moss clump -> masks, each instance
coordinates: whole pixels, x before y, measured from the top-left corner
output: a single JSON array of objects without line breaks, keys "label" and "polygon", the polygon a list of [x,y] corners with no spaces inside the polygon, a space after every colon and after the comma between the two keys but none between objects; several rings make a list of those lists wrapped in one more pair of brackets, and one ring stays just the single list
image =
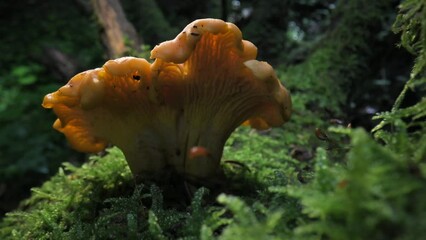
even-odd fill
[{"label": "moss clump", "polygon": [[[16,239],[51,239],[59,238],[65,232],[69,231],[79,224],[75,219],[87,220],[94,217],[93,210],[99,207],[106,198],[114,196],[114,194],[125,194],[120,191],[128,191],[131,187],[131,175],[128,169],[121,153],[115,149],[111,149],[106,157],[102,158],[98,157],[92,157],[88,163],[79,168],[77,168],[67,163],[60,169],[58,174],[53,177],[39,188],[33,189],[32,197],[22,203],[22,211],[10,213],[9,217],[5,218],[2,224],[4,226],[0,231],[4,238],[13,236]],[[21,228],[16,229],[17,223]]]}]

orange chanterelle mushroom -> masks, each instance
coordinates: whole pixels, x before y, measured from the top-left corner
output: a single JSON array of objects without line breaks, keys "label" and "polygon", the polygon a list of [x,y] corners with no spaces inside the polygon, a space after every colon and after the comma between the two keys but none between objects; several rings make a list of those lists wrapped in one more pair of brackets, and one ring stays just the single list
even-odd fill
[{"label": "orange chanterelle mushroom", "polygon": [[258,50],[251,42],[242,40],[242,33],[234,24],[215,19],[200,19],[189,24],[174,40],[164,42],[152,49],[151,56],[155,61],[151,64],[143,58],[125,57],[106,62],[103,67],[79,73],[56,92],[46,95],[43,102],[43,107],[52,108],[58,117],[53,126],[59,131],[65,134],[73,148],[80,151],[93,153],[101,151],[110,143],[119,147],[124,153],[129,166],[135,177],[158,174],[167,169],[172,169],[183,176],[193,178],[207,178],[215,174],[219,165],[225,142],[234,129],[243,123],[250,125],[258,130],[282,125],[289,119],[291,112],[291,101],[288,91],[282,86],[273,69],[268,63],[255,60]]}]

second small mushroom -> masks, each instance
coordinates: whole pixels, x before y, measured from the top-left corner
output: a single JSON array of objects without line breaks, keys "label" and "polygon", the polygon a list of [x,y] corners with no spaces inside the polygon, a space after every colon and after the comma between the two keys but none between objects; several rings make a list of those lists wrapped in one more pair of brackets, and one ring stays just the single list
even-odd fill
[{"label": "second small mushroom", "polygon": [[151,57],[156,60],[151,64],[143,58],[125,57],[106,62],[103,67],[79,73],[56,92],[46,95],[43,102],[43,107],[52,108],[58,117],[54,124],[54,128],[65,134],[72,147],[79,151],[95,153],[101,151],[110,143],[119,147],[124,153],[129,166],[135,178],[158,175],[171,169],[186,178],[208,178],[214,175],[219,167],[225,141],[238,126],[244,123],[258,129],[263,129],[280,126],[289,120],[291,112],[291,100],[288,91],[282,86],[273,69],[268,63],[255,60],[258,49],[251,43],[242,39],[242,33],[234,24],[215,19],[200,19],[191,23],[173,40],[161,43],[152,50]]}]

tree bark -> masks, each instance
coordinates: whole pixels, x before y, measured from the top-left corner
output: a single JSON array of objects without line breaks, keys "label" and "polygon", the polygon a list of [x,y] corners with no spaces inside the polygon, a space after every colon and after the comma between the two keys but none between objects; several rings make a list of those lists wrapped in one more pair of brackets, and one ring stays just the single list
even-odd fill
[{"label": "tree bark", "polygon": [[127,46],[129,46],[136,49],[142,43],[140,38],[138,36],[134,27],[127,19],[120,3],[119,0],[92,0],[94,11],[102,28],[102,39],[103,43],[107,50],[107,54],[109,58],[115,58],[123,55],[127,50]]},{"label": "tree bark", "polygon": [[67,81],[72,77],[79,71],[81,70],[80,67],[75,59],[56,48],[52,47],[44,47],[44,52],[43,56],[35,57],[42,63],[59,79],[63,79]]}]

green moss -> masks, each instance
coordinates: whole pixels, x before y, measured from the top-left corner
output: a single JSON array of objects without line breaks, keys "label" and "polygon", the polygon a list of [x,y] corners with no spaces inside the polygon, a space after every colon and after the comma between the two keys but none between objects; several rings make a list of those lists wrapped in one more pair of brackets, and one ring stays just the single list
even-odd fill
[{"label": "green moss", "polygon": [[[121,152],[117,149],[111,149],[106,157],[102,158],[98,157],[92,157],[90,161],[82,166],[81,168],[77,168],[67,163],[60,169],[58,174],[53,177],[39,188],[33,189],[32,197],[22,203],[22,208],[26,211],[19,211],[9,214],[2,224],[7,227],[2,228],[0,232],[4,237],[8,236],[17,239],[56,239],[76,227],[80,227],[85,221],[91,221],[98,215],[93,215],[93,211],[102,205],[104,200],[117,194],[125,194],[119,191],[129,191],[132,180],[131,175]],[[14,228],[19,225],[19,229]]]},{"label": "green moss", "polygon": [[[426,198],[426,178],[412,172],[412,164],[413,154],[407,155],[399,149],[379,145],[365,132],[361,130],[356,130],[351,133],[352,141],[352,147],[347,157],[347,164],[343,165],[330,163],[324,150],[319,151],[315,163],[316,174],[314,179],[308,184],[301,187],[279,188],[277,191],[300,199],[303,206],[303,211],[312,221],[297,228],[294,233],[302,238],[312,236],[326,236],[332,239],[389,239],[397,237],[412,239],[420,234],[419,229],[426,227],[421,219],[425,217],[426,204],[414,200]],[[411,144],[411,150],[418,148],[421,143]],[[419,221],[417,226],[411,225],[414,217]],[[408,138],[400,139],[402,145],[409,140]]]}]

